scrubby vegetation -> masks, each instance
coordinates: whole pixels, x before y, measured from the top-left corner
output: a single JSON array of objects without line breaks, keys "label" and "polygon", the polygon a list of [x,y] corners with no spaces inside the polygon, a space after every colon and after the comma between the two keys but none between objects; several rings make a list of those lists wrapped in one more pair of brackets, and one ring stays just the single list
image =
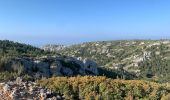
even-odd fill
[{"label": "scrubby vegetation", "polygon": [[[87,100],[140,100],[159,100],[162,98],[168,98],[170,92],[170,88],[166,87],[168,86],[157,84],[157,83],[139,80],[114,80],[109,78],[97,76],[85,76],[83,77],[79,76],[77,77],[56,77],[48,79],[38,81],[39,84],[43,86],[45,86],[52,89],[53,90],[61,93],[64,95],[65,99],[74,100],[84,99]],[[167,99],[163,99],[161,100],[165,100]]]},{"label": "scrubby vegetation", "polygon": [[10,72],[6,71],[4,72],[0,72],[0,82],[9,81],[10,79],[10,81],[14,80],[18,77],[22,77],[23,80],[28,80],[26,81],[30,80],[34,80],[35,79],[31,76],[26,74],[22,74],[22,75],[15,72]]},{"label": "scrubby vegetation", "polygon": [[88,58],[89,58],[97,62],[99,66],[104,66],[102,67],[108,68],[114,71],[114,72],[118,70],[120,73],[120,70],[129,72],[130,73],[136,75],[137,79],[143,79],[150,80],[158,82],[170,82],[170,72],[169,74],[170,68],[170,41],[168,40],[125,40],[121,41],[107,41],[91,42],[70,46],[65,48],[59,51],[56,51],[64,55],[77,57]]},{"label": "scrubby vegetation", "polygon": [[7,40],[0,40],[0,55],[3,56],[33,56],[40,55],[44,53],[44,51],[38,48],[34,47],[30,45],[22,44],[20,43]]},{"label": "scrubby vegetation", "polygon": [[129,79],[127,80],[134,79],[137,77],[135,75],[128,72],[120,69],[121,70],[111,70],[113,69],[99,67],[98,69],[99,73],[99,76],[105,76],[109,78],[116,79],[127,79],[125,80]]}]

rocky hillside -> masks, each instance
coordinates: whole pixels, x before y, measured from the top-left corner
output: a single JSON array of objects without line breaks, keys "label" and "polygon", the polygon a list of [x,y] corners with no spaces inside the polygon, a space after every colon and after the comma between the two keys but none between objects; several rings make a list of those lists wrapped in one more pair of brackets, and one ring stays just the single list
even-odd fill
[{"label": "rocky hillside", "polygon": [[99,66],[111,69],[116,70],[122,69],[128,72],[135,74],[138,78],[147,79],[151,79],[155,81],[170,81],[170,73],[169,75],[170,69],[170,41],[168,40],[126,40],[122,41],[110,41],[92,42],[75,45],[70,46],[65,48],[61,50],[57,50],[57,52],[61,53],[61,54],[74,57],[87,58],[91,59],[95,61],[96,61]]},{"label": "rocky hillside", "polygon": [[47,50],[47,51],[42,50],[33,46],[19,43],[6,40],[2,40],[4,41],[0,41],[0,47],[1,45],[0,52],[0,81],[8,80],[17,78],[18,77],[23,77],[23,79],[27,80],[41,78],[46,77],[59,76],[63,76],[90,75],[104,75],[108,77],[115,78],[133,79],[134,77],[132,74],[125,71],[122,72],[121,70],[117,71],[112,71],[104,69],[105,68],[98,67],[98,64],[94,61],[90,59],[87,58],[64,56],[60,54],[53,52]]},{"label": "rocky hillside", "polygon": [[[0,100],[15,100],[15,98],[22,100],[28,99],[43,100],[71,100],[69,99],[77,100],[92,99],[101,100],[106,98],[108,99],[116,99],[121,100],[132,99],[139,100],[137,99],[165,100],[169,100],[170,91],[169,84],[158,84],[158,83],[139,80],[119,80],[121,79],[143,79],[155,81],[164,82],[170,81],[170,66],[170,41],[165,40],[153,41],[113,41],[93,42],[80,44],[67,47],[54,46],[50,45],[48,48],[43,50],[29,45],[18,43],[6,40],[4,41],[0,41],[0,85]],[[112,80],[117,78],[118,80]],[[17,78],[16,82],[14,80]],[[54,47],[51,49],[49,48]]]},{"label": "rocky hillside", "polygon": [[52,52],[62,50],[67,47],[63,45],[44,45],[46,46],[42,46],[41,49],[43,49],[43,50]]},{"label": "rocky hillside", "polygon": [[4,41],[0,41],[0,79],[1,81],[4,80],[14,79],[19,76],[25,77],[23,78],[26,79],[31,79],[29,78],[38,79],[44,77],[49,78],[47,77],[58,76],[67,76],[86,75],[99,75],[97,63],[89,59],[85,58],[82,59],[74,57],[64,56],[54,53],[45,51],[38,48],[34,47],[33,46],[19,43],[6,40],[2,40]]}]

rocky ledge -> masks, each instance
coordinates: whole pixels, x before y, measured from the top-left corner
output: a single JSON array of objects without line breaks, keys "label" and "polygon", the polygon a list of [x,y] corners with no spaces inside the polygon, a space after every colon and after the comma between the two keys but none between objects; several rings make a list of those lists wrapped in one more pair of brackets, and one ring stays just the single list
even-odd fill
[{"label": "rocky ledge", "polygon": [[42,56],[44,57],[30,58],[12,58],[5,63],[7,64],[4,64],[5,71],[7,71],[12,72],[10,71],[16,72],[20,74],[24,73],[31,75],[36,78],[48,77],[55,76],[67,76],[84,75],[98,75],[98,68],[97,64],[93,61],[89,59],[85,59],[70,57],[64,57],[46,56]]}]

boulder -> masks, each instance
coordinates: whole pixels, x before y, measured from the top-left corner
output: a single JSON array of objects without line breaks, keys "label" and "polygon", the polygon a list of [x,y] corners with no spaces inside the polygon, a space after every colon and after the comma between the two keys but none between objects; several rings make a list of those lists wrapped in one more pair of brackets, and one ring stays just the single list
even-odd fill
[{"label": "boulder", "polygon": [[5,93],[6,92],[10,90],[10,86],[7,84],[6,83],[4,87],[3,85],[3,89]]},{"label": "boulder", "polygon": [[20,85],[22,82],[22,78],[21,77],[17,77],[16,80],[16,84]]}]

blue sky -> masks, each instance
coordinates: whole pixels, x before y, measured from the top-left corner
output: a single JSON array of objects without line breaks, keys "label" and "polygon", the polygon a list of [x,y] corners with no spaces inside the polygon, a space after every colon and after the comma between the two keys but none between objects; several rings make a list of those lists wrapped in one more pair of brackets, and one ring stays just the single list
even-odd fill
[{"label": "blue sky", "polygon": [[27,43],[38,46],[45,44],[71,44],[89,41],[107,40],[128,39],[170,39],[170,0],[0,0],[0,39],[7,39]]}]

